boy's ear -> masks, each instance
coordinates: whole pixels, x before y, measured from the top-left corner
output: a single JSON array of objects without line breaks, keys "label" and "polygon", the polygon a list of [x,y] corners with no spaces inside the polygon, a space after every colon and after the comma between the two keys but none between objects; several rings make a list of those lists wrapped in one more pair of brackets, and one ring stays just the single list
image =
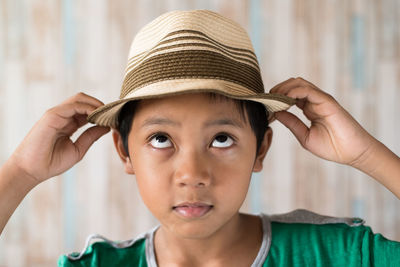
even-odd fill
[{"label": "boy's ear", "polygon": [[118,154],[121,159],[123,163],[125,168],[125,172],[128,174],[134,174],[134,168],[133,168],[131,160],[127,152],[126,152],[124,147],[122,138],[120,134],[117,130],[113,129],[112,133],[114,144]]},{"label": "boy's ear", "polygon": [[263,166],[263,161],[270,147],[272,140],[273,133],[271,128],[269,126],[267,130],[268,131],[266,131],[262,142],[255,160],[253,168],[253,172],[259,172],[262,170]]}]

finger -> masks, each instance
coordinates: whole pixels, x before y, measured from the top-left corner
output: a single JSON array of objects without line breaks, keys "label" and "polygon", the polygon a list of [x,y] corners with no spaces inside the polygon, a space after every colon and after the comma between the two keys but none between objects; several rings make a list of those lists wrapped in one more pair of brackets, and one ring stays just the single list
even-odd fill
[{"label": "finger", "polygon": [[78,93],[64,101],[63,104],[68,104],[76,102],[79,102],[89,104],[95,106],[96,108],[105,104],[96,98],[88,95],[82,92],[79,93]]},{"label": "finger", "polygon": [[106,134],[106,133],[110,131],[110,127],[94,126],[90,128],[89,128],[84,132],[79,137],[75,142],[75,146],[78,152],[79,156],[79,160],[81,160],[88,150],[91,145],[102,136]]},{"label": "finger", "polygon": [[304,82],[309,85],[318,90],[321,90],[322,91],[319,87],[309,81],[304,79],[305,78],[299,77],[295,78],[298,79]]},{"label": "finger", "polygon": [[285,95],[288,90],[288,88],[292,88],[298,86],[300,86],[302,83],[303,82],[298,79],[296,79],[292,78],[283,83],[279,86],[274,89],[274,93],[279,94]]},{"label": "finger", "polygon": [[65,118],[71,118],[76,115],[88,115],[96,109],[96,106],[89,104],[81,102],[73,102],[75,103],[71,103],[58,106],[54,108],[54,112],[59,116]]},{"label": "finger", "polygon": [[88,123],[87,119],[87,115],[86,115],[76,114],[78,115],[74,115],[70,121],[61,129],[59,129],[60,134],[64,134],[70,136],[73,134],[80,128]]},{"label": "finger", "polygon": [[302,146],[305,147],[308,136],[309,130],[307,126],[297,117],[291,113],[286,111],[275,112],[275,117],[292,132]]},{"label": "finger", "polygon": [[60,129],[66,126],[72,122],[75,127],[80,124],[81,118],[77,122],[75,116],[82,116],[80,115],[86,116],[96,109],[96,107],[85,103],[75,102],[76,103],[64,104],[60,105],[53,108],[47,111],[44,119],[48,121],[47,124],[49,126],[56,129]]},{"label": "finger", "polygon": [[77,124],[78,129],[79,128],[88,123],[87,119],[87,115],[84,115],[78,114],[74,116],[74,118]]},{"label": "finger", "polygon": [[305,99],[309,102],[313,104],[319,104],[328,100],[334,99],[333,98],[333,97],[326,93],[320,90],[315,90],[317,89],[307,86],[298,86],[300,87],[295,87],[290,89],[285,95],[286,95],[293,98],[300,99]]},{"label": "finger", "polygon": [[297,107],[303,110],[305,106],[306,102],[307,104],[306,99],[298,99],[295,104]]},{"label": "finger", "polygon": [[293,79],[284,84],[283,83],[280,87],[276,88],[275,93],[285,95],[287,95],[288,92],[294,88],[299,87],[311,87],[317,89],[314,85],[307,81],[303,79],[298,77],[298,78]]},{"label": "finger", "polygon": [[284,95],[288,96],[288,93],[292,90],[297,87],[308,87],[312,89],[313,90],[318,91],[324,93],[323,91],[310,82],[300,77],[298,77],[296,78],[291,80],[284,84],[283,84],[278,88],[276,88],[275,93]]},{"label": "finger", "polygon": [[276,85],[272,88],[271,88],[269,92],[272,93],[276,93],[277,89],[286,83],[290,81],[294,80],[294,78],[290,78]]}]

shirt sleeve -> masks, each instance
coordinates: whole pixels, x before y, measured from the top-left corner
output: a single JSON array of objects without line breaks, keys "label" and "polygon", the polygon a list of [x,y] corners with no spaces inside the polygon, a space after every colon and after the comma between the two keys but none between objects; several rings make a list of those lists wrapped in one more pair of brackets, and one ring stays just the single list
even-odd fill
[{"label": "shirt sleeve", "polygon": [[386,238],[379,234],[374,234],[369,226],[362,225],[356,226],[352,226],[342,223],[318,225],[317,224],[289,223],[272,223],[272,234],[271,245],[265,262],[263,267],[278,266],[282,267],[291,266],[324,266],[334,267],[338,266],[353,267],[381,267],[400,266],[400,243]]},{"label": "shirt sleeve", "polygon": [[400,242],[390,240],[386,238],[380,234],[374,234],[368,226],[368,229],[365,233],[362,242],[362,266],[374,266],[379,267],[400,266]]},{"label": "shirt sleeve", "polygon": [[[97,242],[92,244],[85,252],[82,257],[77,260],[71,260],[65,255],[60,256],[58,260],[58,267],[87,267],[110,266],[124,266],[147,267],[146,255],[145,250],[145,239],[140,239],[129,247],[123,248],[116,248],[105,242]],[[78,256],[80,253],[73,253],[74,256]]]}]

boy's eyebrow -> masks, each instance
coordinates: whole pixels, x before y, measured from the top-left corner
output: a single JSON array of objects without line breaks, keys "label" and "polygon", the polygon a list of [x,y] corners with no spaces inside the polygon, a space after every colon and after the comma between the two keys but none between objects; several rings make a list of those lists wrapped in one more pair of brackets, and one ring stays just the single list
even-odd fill
[{"label": "boy's eyebrow", "polygon": [[229,125],[234,126],[240,128],[244,128],[243,124],[239,121],[234,119],[228,118],[220,118],[222,119],[218,119],[206,122],[204,125],[206,127],[208,127],[218,125]]},{"label": "boy's eyebrow", "polygon": [[153,125],[166,125],[177,126],[181,126],[181,124],[172,120],[166,118],[160,117],[151,117],[147,119],[142,123],[141,128]]},{"label": "boy's eyebrow", "polygon": [[[147,119],[142,123],[141,128],[153,125],[166,125],[177,126],[181,126],[181,123],[171,120],[167,118],[159,117],[151,117]],[[229,125],[240,128],[244,128],[243,123],[237,120],[229,118],[221,118],[219,119],[213,120],[205,122],[204,125],[205,129],[207,127],[222,125]]]}]

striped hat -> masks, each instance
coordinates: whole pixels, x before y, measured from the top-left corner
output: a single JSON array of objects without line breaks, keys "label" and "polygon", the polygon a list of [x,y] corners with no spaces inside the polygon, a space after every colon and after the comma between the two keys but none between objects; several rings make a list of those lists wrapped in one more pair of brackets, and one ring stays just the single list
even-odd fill
[{"label": "striped hat", "polygon": [[89,115],[88,121],[103,126],[117,127],[119,113],[124,104],[132,100],[153,98],[193,92],[211,92],[221,94],[235,99],[256,101],[265,105],[271,120],[273,112],[285,110],[295,103],[295,100],[281,95],[265,93],[257,59],[250,40],[245,30],[235,22],[211,11],[205,10],[195,10],[191,11],[173,11],[161,15],[141,29],[137,34],[132,43],[129,54],[128,62],[120,95],[120,99],[100,107]]}]

